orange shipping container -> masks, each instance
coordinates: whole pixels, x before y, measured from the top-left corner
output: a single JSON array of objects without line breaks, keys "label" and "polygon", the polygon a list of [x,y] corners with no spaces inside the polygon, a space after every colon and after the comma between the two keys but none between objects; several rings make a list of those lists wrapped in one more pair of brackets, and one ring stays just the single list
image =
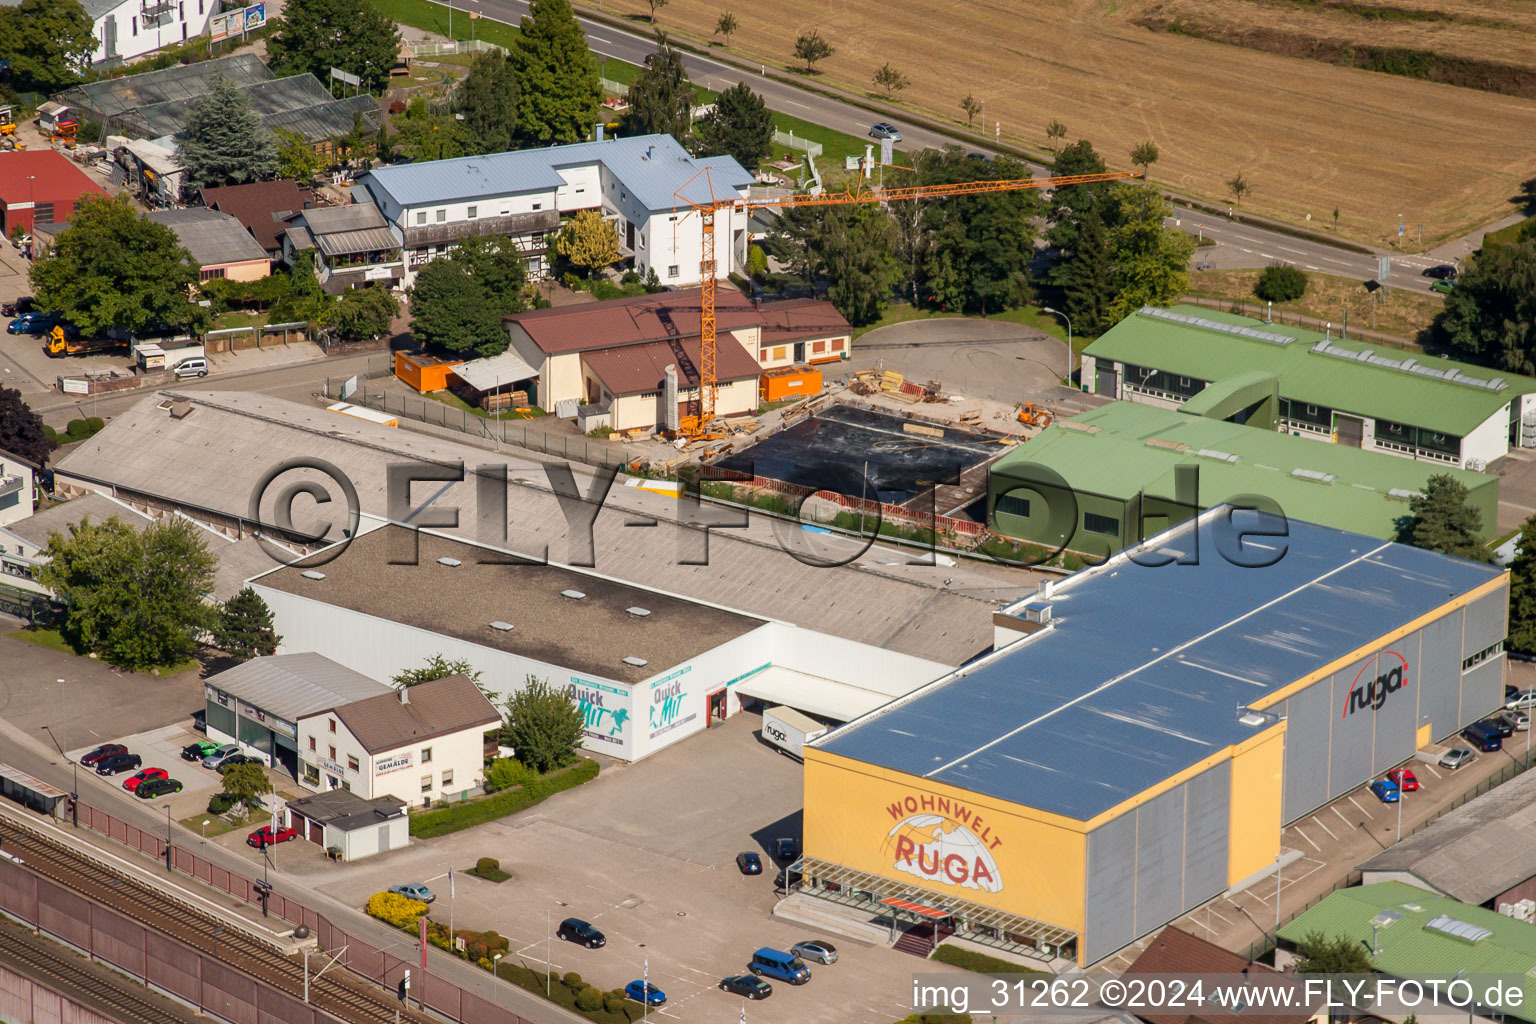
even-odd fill
[{"label": "orange shipping container", "polygon": [[801,366],[770,370],[761,376],[760,393],[763,401],[770,402],[812,396],[820,393],[822,389],[822,372],[811,367]]},{"label": "orange shipping container", "polygon": [[431,356],[413,355],[403,352],[395,352],[395,375],[422,394],[447,389],[447,376],[457,366],[462,365],[462,361],[444,361]]}]

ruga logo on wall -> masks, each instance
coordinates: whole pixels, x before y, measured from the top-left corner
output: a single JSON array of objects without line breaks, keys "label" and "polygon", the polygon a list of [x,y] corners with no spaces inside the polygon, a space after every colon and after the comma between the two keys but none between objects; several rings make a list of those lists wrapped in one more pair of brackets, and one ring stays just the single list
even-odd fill
[{"label": "ruga logo on wall", "polygon": [[887,811],[896,823],[888,833],[883,848],[895,869],[930,882],[938,882],[995,893],[1002,890],[1003,882],[992,852],[1001,845],[1002,839],[994,836],[980,814],[959,801],[925,794],[906,797],[889,805]]},{"label": "ruga logo on wall", "polygon": [[1376,657],[1375,664],[1379,667],[1385,659],[1395,659],[1398,663],[1385,672],[1377,675],[1373,678],[1363,678],[1370,663],[1364,664],[1357,673],[1348,692],[1340,718],[1347,717],[1359,710],[1369,709],[1374,712],[1380,709],[1391,695],[1407,685],[1407,662],[1401,655],[1393,651],[1383,651]]}]

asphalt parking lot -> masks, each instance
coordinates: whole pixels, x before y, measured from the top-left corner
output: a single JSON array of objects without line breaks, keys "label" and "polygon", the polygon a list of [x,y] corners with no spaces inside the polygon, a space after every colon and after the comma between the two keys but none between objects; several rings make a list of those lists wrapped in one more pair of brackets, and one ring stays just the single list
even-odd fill
[{"label": "asphalt parking lot", "polygon": [[[431,916],[446,923],[450,917],[447,868],[468,869],[480,856],[495,856],[514,879],[498,885],[456,872],[452,915],[455,928],[494,929],[511,940],[511,955],[537,970],[552,962],[555,972],[575,971],[607,991],[640,977],[648,960],[650,980],[668,994],[668,1004],[651,1013],[659,1019],[697,1022],[736,1020],[742,999],[716,989],[721,977],[743,973],[753,950],[765,945],[785,949],[802,939],[830,938],[841,958],[832,966],[811,965],[813,979],[800,988],[774,982],[774,995],[748,1010],[753,1021],[847,1024],[885,1024],[908,1015],[913,972],[952,970],[894,951],[771,918],[775,898],[769,843],[781,835],[799,836],[803,769],[758,739],[759,716],[743,714],[636,764],[609,768],[595,781],[512,818],[341,867],[330,865],[307,881],[346,903],[360,907],[372,893],[401,882],[425,882],[439,894]],[[572,915],[588,921],[607,934],[607,947],[592,951],[546,937],[547,928]],[[763,853],[765,874],[744,878],[734,865],[735,854],[747,849]]]}]

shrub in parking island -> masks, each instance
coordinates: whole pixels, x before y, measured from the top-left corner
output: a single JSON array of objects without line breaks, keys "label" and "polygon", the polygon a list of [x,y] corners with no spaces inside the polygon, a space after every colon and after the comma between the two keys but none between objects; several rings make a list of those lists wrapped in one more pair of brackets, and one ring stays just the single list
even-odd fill
[{"label": "shrub in parking island", "polygon": [[586,985],[578,972],[567,972],[561,978],[561,983],[574,992],[579,990]]},{"label": "shrub in parking island", "polygon": [[397,893],[379,892],[370,897],[366,905],[366,911],[369,915],[399,928],[415,928],[419,919],[427,913],[428,908],[426,903],[406,897]]},{"label": "shrub in parking island", "polygon": [[586,1012],[592,1012],[603,1008],[604,998],[603,992],[595,986],[588,985],[577,992],[575,1003],[577,1009]]},{"label": "shrub in parking island", "polygon": [[622,989],[616,989],[603,994],[603,1009],[610,1013],[621,1013],[625,1009],[626,995]]}]

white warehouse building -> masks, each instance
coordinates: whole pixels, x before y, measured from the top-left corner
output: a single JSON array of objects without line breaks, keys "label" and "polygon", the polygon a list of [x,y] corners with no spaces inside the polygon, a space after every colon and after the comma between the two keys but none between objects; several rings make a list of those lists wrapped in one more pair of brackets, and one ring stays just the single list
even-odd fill
[{"label": "white warehouse building", "polygon": [[[535,678],[566,690],[586,713],[584,746],[620,759],[634,761],[741,711],[744,698],[790,705],[841,722],[913,690],[945,670],[941,664],[621,582],[595,573],[549,564],[514,562],[502,551],[429,531],[390,526],[363,533],[338,557],[316,568],[284,567],[257,576],[250,584],[271,609],[283,651],[312,651],[373,679],[387,679],[436,655],[468,661],[497,703]],[[419,543],[414,565],[399,555],[411,543]],[[301,757],[310,736],[300,726]]]},{"label": "white warehouse building", "polygon": [[[562,216],[598,209],[617,232],[620,256],[643,275],[653,269],[661,284],[682,287],[701,284],[702,232],[699,216],[690,216],[689,200],[746,195],[753,178],[732,156],[693,158],[670,135],[651,135],[376,168],[360,177],[352,189],[355,200],[376,205],[403,246],[408,287],[420,266],[456,247],[461,239],[479,234],[512,238],[526,256],[531,277],[547,274],[554,235],[560,230]],[[722,279],[745,263],[748,234],[747,213],[739,210],[716,218],[716,276]]]}]

